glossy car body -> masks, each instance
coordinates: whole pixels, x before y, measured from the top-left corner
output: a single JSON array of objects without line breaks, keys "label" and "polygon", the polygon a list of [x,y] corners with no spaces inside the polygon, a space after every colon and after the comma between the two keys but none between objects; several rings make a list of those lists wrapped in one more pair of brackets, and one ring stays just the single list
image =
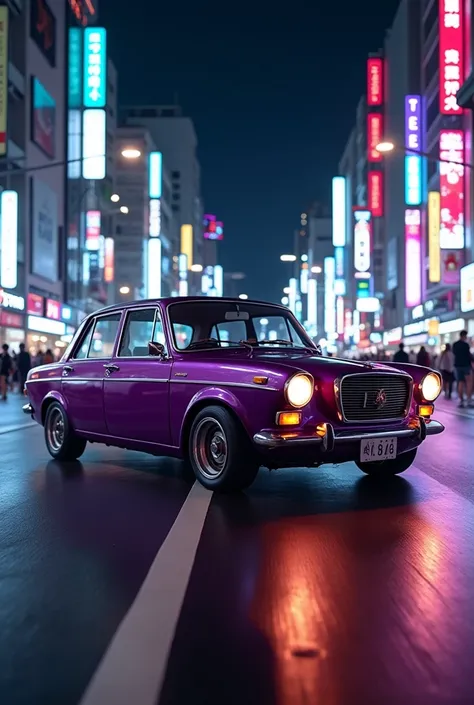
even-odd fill
[{"label": "glossy car body", "polygon": [[[227,464],[232,463],[232,434],[236,428],[248,455],[238,461],[242,467],[248,462],[270,468],[312,466],[360,460],[361,442],[367,439],[397,438],[397,457],[415,449],[430,435],[442,432],[444,427],[432,418],[432,408],[421,395],[420,384],[430,370],[414,365],[386,365],[324,357],[286,307],[250,301],[189,297],[135,302],[103,309],[84,320],[60,362],[33,369],[28,376],[26,413],[45,426],[49,407],[54,404],[64,428],[84,445],[86,441],[181,458],[197,457],[196,440],[190,440],[196,418],[206,409],[223,408],[226,418],[217,418],[218,433],[208,440],[214,455],[224,448]],[[288,402],[287,386],[294,375],[302,373],[314,381],[314,390],[308,403],[298,409]],[[237,318],[246,315],[246,342],[228,343],[209,335],[209,325],[219,338],[227,316]],[[263,325],[263,316],[288,330],[290,339],[298,338],[298,346],[288,341],[257,343],[256,327]],[[158,338],[131,348],[132,324],[138,321],[139,329]],[[197,478],[209,486],[219,487],[218,477],[201,477]],[[48,449],[55,454],[52,431],[46,428]],[[97,331],[107,329],[114,328],[106,345],[107,332],[99,340]],[[191,349],[176,342],[189,336]],[[282,418],[294,422],[288,426],[281,426]],[[286,417],[280,412],[294,412],[296,416]]]}]

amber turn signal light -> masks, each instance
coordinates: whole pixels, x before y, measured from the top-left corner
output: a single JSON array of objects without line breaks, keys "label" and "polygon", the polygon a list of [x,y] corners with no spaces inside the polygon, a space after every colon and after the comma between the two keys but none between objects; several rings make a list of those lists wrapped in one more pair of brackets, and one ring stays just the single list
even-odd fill
[{"label": "amber turn signal light", "polygon": [[301,422],[301,413],[294,411],[289,411],[287,412],[278,412],[276,416],[276,421],[277,425],[282,426],[290,426],[299,425]]},{"label": "amber turn signal light", "polygon": [[419,405],[418,408],[418,412],[419,416],[426,418],[430,418],[434,411],[434,406],[429,404],[424,404],[426,405]]},{"label": "amber turn signal light", "polygon": [[253,381],[256,384],[262,385],[266,385],[268,382],[268,377],[264,376],[254,376]]}]

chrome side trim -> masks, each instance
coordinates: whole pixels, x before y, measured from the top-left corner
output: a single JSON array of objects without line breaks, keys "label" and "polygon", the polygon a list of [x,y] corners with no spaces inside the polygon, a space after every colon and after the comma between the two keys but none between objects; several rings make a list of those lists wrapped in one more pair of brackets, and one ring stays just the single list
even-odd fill
[{"label": "chrome side trim", "polygon": [[405,420],[409,413],[412,403],[414,391],[414,380],[410,375],[404,372],[397,373],[376,371],[378,372],[364,373],[349,373],[334,381],[335,392],[337,399],[337,405],[340,412],[345,423],[364,424],[371,423],[371,420],[352,421],[348,421],[344,412],[341,395],[342,382],[349,377],[359,376],[358,377],[369,375],[374,376],[382,375],[387,376],[391,375],[394,377],[406,377],[410,382],[410,389],[409,396],[404,416],[400,417],[384,419],[373,419],[373,423],[387,423]]},{"label": "chrome side trim", "polygon": [[278,388],[259,385],[255,383],[245,383],[233,382],[210,380],[200,380],[178,379],[171,379],[170,382],[174,384],[193,384],[209,386],[232,387],[236,387],[247,388],[255,390],[271,391],[275,392],[280,391]]},{"label": "chrome side trim", "polygon": [[38,378],[27,380],[25,383],[26,385],[34,383],[43,382],[62,381],[63,377],[44,377],[42,378]]},{"label": "chrome side trim", "polygon": [[110,376],[110,377],[105,378],[105,381],[110,382],[137,382],[158,383],[168,383],[170,379],[166,378],[138,378],[130,377],[124,378]]}]

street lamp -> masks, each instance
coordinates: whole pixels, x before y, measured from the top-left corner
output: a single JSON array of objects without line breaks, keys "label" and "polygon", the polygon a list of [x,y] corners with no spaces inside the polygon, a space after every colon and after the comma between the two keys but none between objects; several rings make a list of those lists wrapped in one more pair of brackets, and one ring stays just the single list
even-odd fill
[{"label": "street lamp", "polygon": [[438,157],[423,151],[410,149],[406,147],[400,148],[393,142],[388,140],[378,143],[375,147],[376,151],[383,154],[399,151],[425,158],[431,161],[439,163],[456,164],[472,170],[473,165],[465,162],[459,161],[455,159],[446,159]]},{"label": "street lamp", "polygon": [[130,287],[128,286],[121,286],[119,290],[119,293],[123,295],[126,295],[130,293]]},{"label": "street lamp", "polygon": [[110,198],[111,201],[115,203],[119,202],[120,200],[120,196],[117,194],[112,194]]},{"label": "street lamp", "polygon": [[203,271],[203,266],[200,264],[193,264],[190,268],[191,271],[194,272],[199,273]]},{"label": "street lamp", "polygon": [[314,266],[311,268],[311,272],[314,274],[321,274],[322,272],[322,268],[319,266]]},{"label": "street lamp", "polygon": [[247,300],[248,299],[248,295],[243,293],[244,294],[239,294],[239,297],[238,298],[243,300]]},{"label": "street lamp", "polygon": [[280,256],[280,260],[283,262],[295,262],[297,259],[296,255],[290,254],[283,254]]},{"label": "street lamp", "polygon": [[390,141],[383,141],[376,145],[375,150],[381,153],[385,153],[393,151],[395,147],[394,143]]},{"label": "street lamp", "polygon": [[120,209],[119,209],[122,214],[128,214],[129,212],[129,208],[126,206],[121,206]]},{"label": "street lamp", "polygon": [[132,159],[137,159],[141,156],[141,152],[139,149],[133,148],[125,148],[127,149],[123,149],[121,153],[124,158],[134,160]]}]

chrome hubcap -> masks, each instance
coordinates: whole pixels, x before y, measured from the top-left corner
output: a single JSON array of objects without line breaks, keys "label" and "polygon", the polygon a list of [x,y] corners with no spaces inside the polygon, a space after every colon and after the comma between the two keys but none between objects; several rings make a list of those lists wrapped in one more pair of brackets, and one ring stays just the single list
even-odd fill
[{"label": "chrome hubcap", "polygon": [[227,442],[224,430],[219,422],[215,418],[208,417],[202,419],[198,424],[193,434],[192,447],[193,458],[200,472],[209,479],[215,479],[221,475],[225,468],[228,455],[228,451]]},{"label": "chrome hubcap", "polygon": [[61,411],[58,409],[54,409],[51,413],[48,420],[47,432],[48,442],[52,450],[56,452],[60,450],[64,441],[64,433],[65,433],[63,417]]}]

